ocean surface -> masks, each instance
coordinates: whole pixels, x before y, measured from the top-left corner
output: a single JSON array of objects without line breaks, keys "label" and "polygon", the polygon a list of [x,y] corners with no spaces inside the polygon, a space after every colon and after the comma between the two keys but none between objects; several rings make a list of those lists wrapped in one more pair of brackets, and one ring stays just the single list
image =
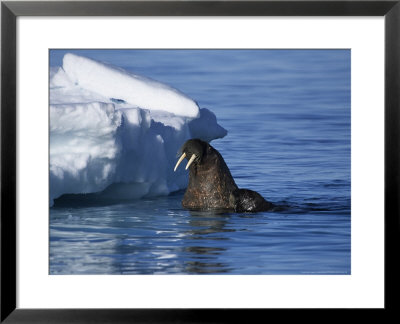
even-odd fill
[{"label": "ocean surface", "polygon": [[351,145],[351,97],[350,50],[50,50],[50,66],[61,66],[63,54],[71,52],[118,66],[131,72],[153,78],[177,88],[197,102],[201,108],[207,108],[216,114],[219,124],[228,130],[228,136],[210,142],[223,156],[239,187],[255,190],[278,206],[275,211],[250,214],[215,214],[208,212],[191,212],[181,208],[182,191],[164,197],[127,201],[97,202],[85,196],[60,197],[49,211],[49,274],[241,274],[349,275],[351,271],[351,183],[350,165]]}]

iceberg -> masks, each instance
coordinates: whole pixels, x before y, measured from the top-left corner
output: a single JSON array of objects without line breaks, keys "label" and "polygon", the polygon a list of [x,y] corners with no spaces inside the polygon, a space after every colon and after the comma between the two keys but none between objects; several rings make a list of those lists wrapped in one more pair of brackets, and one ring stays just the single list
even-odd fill
[{"label": "iceberg", "polygon": [[54,205],[54,200],[64,194],[76,194],[101,193],[102,197],[114,199],[138,199],[144,197],[167,195],[172,192],[183,189],[187,186],[187,174],[183,170],[173,171],[179,147],[189,138],[199,138],[208,142],[226,136],[227,131],[217,123],[216,116],[209,109],[199,107],[195,101],[173,87],[145,77],[132,74],[119,68],[69,53],[64,56],[62,67],[50,67],[50,105],[49,109],[50,137],[49,162],[50,206]]}]

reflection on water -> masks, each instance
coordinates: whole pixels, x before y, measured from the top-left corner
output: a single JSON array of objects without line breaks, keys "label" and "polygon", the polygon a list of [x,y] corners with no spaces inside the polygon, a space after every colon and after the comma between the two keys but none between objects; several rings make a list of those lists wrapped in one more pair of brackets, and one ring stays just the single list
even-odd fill
[{"label": "reflection on water", "polygon": [[[190,211],[191,217],[189,224],[191,228],[188,232],[187,230],[188,239],[212,241],[221,240],[228,240],[228,237],[217,234],[236,231],[233,229],[225,229],[229,216],[223,216],[220,214],[214,214],[211,212],[196,212]],[[217,258],[227,250],[223,247],[207,246],[191,246],[185,248],[184,252],[189,254],[192,261],[185,262],[185,271],[188,273],[200,274],[201,273],[220,273],[229,272],[229,265],[225,263],[214,261],[219,259]],[[201,242],[196,243],[201,245]]]},{"label": "reflection on water", "polygon": [[88,200],[83,201],[86,207],[56,207],[51,209],[50,230],[50,274],[298,274],[322,271],[326,274],[350,273],[350,223],[349,210],[316,200],[291,207],[286,205],[284,210],[253,214],[216,214],[211,212],[187,211],[180,207],[183,191],[170,196],[105,206],[96,206],[96,200],[91,207]]},{"label": "reflection on water", "polygon": [[[235,232],[233,228],[226,228],[231,216],[227,214],[220,214],[211,212],[191,211],[186,211],[179,207],[183,192],[169,196],[145,200],[127,204],[113,204],[106,206],[98,201],[95,195],[86,196],[82,200],[80,195],[68,195],[56,201],[56,207],[52,209],[51,220],[51,274],[63,273],[60,269],[67,268],[72,273],[157,273],[222,273],[230,271],[229,265],[218,260],[228,248],[215,242],[230,239],[224,233]],[[65,260],[71,259],[71,255],[78,251],[84,252],[86,256],[84,262],[78,263],[72,258],[72,266],[68,265]],[[156,210],[169,211],[157,217]],[[64,243],[73,242],[70,249]],[[76,208],[64,208],[75,204]]]},{"label": "reflection on water", "polygon": [[202,274],[211,273],[209,274],[225,273],[229,272],[229,268],[226,264],[218,263],[203,262],[197,261],[188,261],[185,268],[185,271],[190,274],[190,273],[195,274]]},{"label": "reflection on water", "polygon": [[192,239],[210,239],[210,236],[215,240],[225,239],[224,237],[216,235],[208,235],[209,234],[214,234],[226,232],[234,232],[234,229],[226,229],[225,226],[227,223],[227,216],[224,217],[219,214],[213,214],[208,212],[201,216],[201,212],[191,212],[190,213],[192,217],[189,222],[192,229],[186,233],[193,236],[189,237]]}]

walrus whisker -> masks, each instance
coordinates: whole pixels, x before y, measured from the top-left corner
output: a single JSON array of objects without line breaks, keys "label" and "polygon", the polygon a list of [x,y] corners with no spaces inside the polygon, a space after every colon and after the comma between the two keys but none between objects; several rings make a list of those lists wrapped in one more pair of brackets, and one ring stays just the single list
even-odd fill
[{"label": "walrus whisker", "polygon": [[191,164],[192,164],[196,157],[196,156],[194,153],[188,162],[185,168],[185,170],[187,170]]},{"label": "walrus whisker", "polygon": [[177,168],[182,161],[186,156],[186,153],[183,153],[177,162],[175,166],[174,171],[175,172]]}]

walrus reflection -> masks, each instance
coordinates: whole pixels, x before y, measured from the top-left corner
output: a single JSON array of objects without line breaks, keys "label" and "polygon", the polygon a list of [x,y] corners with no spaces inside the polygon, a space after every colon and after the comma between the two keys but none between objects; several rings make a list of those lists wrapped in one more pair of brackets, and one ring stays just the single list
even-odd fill
[{"label": "walrus reflection", "polygon": [[189,169],[189,183],[182,201],[182,206],[187,209],[192,210],[223,210],[229,212],[257,212],[270,210],[274,205],[267,201],[257,192],[247,189],[240,189],[236,184],[223,158],[219,152],[209,144],[199,139],[192,139],[185,142],[180,150],[181,155],[174,169],[175,172],[180,163],[186,158],[188,162],[185,169]]}]

